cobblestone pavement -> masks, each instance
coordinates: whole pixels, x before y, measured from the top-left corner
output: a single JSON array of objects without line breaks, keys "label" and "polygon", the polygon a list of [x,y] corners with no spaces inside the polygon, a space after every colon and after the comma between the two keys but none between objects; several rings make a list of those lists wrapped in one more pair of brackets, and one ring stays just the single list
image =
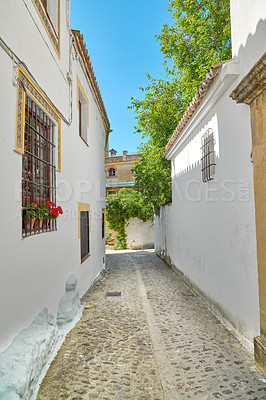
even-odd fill
[{"label": "cobblestone pavement", "polygon": [[[102,280],[97,282],[83,298],[84,312],[81,320],[69,334],[42,383],[37,400],[87,400],[91,399],[110,400],[132,399],[137,400],[149,400],[226,399],[261,400],[266,399],[266,380],[253,362],[253,357],[209,311],[204,305],[170,269],[151,251],[127,252],[113,252],[107,256],[107,269]],[[121,292],[121,296],[106,296],[106,292]]]}]

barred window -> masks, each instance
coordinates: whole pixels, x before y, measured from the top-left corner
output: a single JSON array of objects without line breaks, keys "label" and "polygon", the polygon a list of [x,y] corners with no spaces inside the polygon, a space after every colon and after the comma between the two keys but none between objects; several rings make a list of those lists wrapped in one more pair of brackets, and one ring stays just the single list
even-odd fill
[{"label": "barred window", "polygon": [[48,201],[56,202],[56,184],[55,137],[55,124],[45,111],[26,93],[25,106],[25,136],[24,153],[22,157],[22,192],[23,220],[22,233],[23,237],[43,232],[56,230],[56,220],[49,218],[43,218],[35,213],[34,207],[40,207]]},{"label": "barred window", "polygon": [[211,180],[213,180],[213,176],[215,173],[215,153],[214,148],[215,142],[214,135],[212,129],[208,129],[204,134],[202,137],[202,156],[201,160],[202,164],[202,180],[203,182],[207,182]]}]

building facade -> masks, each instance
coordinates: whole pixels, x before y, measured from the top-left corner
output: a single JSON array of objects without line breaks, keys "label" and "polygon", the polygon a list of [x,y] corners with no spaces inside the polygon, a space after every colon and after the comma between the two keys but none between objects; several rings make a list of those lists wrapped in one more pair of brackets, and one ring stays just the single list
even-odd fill
[{"label": "building facade", "polygon": [[112,149],[108,152],[110,152],[110,156],[105,158],[106,180],[106,195],[114,194],[118,193],[121,188],[135,188],[135,176],[133,171],[135,164],[135,162],[141,158],[141,156],[137,154],[129,154],[125,149],[122,156],[118,156],[116,150]]},{"label": "building facade", "polygon": [[265,192],[264,177],[261,172],[264,167],[263,129],[265,109],[262,105],[265,94],[266,5],[264,1],[258,0],[254,2],[231,0],[232,49],[233,60],[213,66],[180,122],[165,150],[166,159],[171,159],[173,203],[160,208],[160,215],[155,217],[155,246],[157,253],[167,260],[223,321],[252,349],[255,337],[255,356],[260,367],[265,373],[265,340],[265,245],[265,211],[262,211],[262,200]]},{"label": "building facade", "polygon": [[[76,287],[82,297],[105,266],[105,242],[104,238],[105,188],[104,151],[110,129],[110,125],[82,34],[70,29],[70,0],[28,0],[7,2],[0,0],[0,12],[1,116],[2,128],[0,158],[2,184],[1,209],[1,260],[0,307],[1,327],[0,352],[5,350],[16,336],[24,329],[46,308],[56,321],[59,302],[65,292],[65,282],[70,275],[74,276],[77,282]],[[46,204],[55,215],[46,218],[34,214],[34,208],[43,210]],[[61,209],[64,213],[55,218]]]}]

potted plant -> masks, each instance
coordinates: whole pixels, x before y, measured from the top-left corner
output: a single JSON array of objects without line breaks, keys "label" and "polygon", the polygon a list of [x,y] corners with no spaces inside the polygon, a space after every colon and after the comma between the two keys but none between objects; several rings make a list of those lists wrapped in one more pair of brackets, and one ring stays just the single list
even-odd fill
[{"label": "potted plant", "polygon": [[41,204],[38,210],[39,217],[40,223],[40,229],[42,226],[47,227],[48,227],[49,222],[50,218],[50,211],[48,205],[46,203],[42,203],[44,204]]},{"label": "potted plant", "polygon": [[53,220],[54,220],[58,218],[58,216],[63,214],[62,208],[60,206],[56,206],[56,204],[50,201],[46,201],[46,203],[45,203],[49,210],[49,218]]},{"label": "potted plant", "polygon": [[33,230],[35,221],[36,221],[36,218],[38,218],[38,211],[37,213],[38,205],[35,203],[30,203],[32,204],[28,204],[28,207],[24,206],[23,213],[23,218],[25,222],[25,226],[27,227],[27,230]]}]

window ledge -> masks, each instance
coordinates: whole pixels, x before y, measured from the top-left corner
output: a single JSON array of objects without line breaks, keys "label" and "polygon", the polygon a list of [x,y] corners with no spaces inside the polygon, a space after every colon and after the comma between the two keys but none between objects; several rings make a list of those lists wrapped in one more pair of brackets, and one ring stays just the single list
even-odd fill
[{"label": "window ledge", "polygon": [[90,253],[88,254],[81,259],[81,264],[85,262],[91,255]]},{"label": "window ledge", "polygon": [[81,135],[79,135],[79,136],[84,143],[85,143],[87,147],[89,147],[88,143],[85,141]]}]

